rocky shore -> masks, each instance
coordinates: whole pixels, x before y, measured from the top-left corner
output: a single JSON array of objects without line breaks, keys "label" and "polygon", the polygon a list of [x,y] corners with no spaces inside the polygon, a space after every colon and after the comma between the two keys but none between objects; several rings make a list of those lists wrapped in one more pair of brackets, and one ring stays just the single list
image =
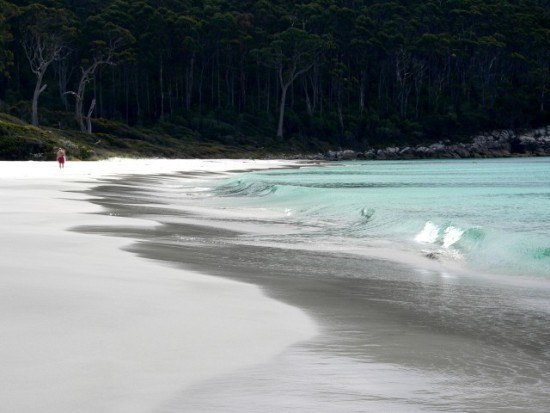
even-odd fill
[{"label": "rocky shore", "polygon": [[426,159],[473,158],[488,158],[518,156],[550,156],[550,125],[545,127],[521,133],[510,130],[499,130],[473,137],[470,143],[452,143],[448,141],[442,141],[426,146],[411,146],[401,147],[393,146],[380,149],[372,149],[362,152],[351,150],[329,151],[324,154],[314,155],[306,158],[313,159],[319,159],[335,161],[340,160],[393,160]]}]

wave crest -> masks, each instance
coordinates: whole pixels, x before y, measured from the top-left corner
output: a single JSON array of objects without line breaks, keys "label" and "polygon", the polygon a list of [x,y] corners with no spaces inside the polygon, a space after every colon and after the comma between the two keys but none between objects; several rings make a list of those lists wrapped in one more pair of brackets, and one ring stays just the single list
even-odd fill
[{"label": "wave crest", "polygon": [[216,188],[215,192],[217,196],[232,197],[261,197],[270,195],[274,193],[278,190],[278,185],[261,181],[253,181],[237,180],[223,185]]},{"label": "wave crest", "polygon": [[431,221],[427,221],[421,231],[415,236],[414,240],[420,243],[437,245],[445,249],[456,248],[462,251],[469,251],[478,247],[479,243],[485,238],[485,233],[481,228],[476,227],[465,229],[450,224],[444,225],[437,225]]}]

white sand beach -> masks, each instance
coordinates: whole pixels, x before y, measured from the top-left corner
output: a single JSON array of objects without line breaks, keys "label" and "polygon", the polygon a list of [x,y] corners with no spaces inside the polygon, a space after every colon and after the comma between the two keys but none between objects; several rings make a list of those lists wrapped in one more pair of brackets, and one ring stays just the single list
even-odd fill
[{"label": "white sand beach", "polygon": [[99,162],[69,162],[63,171],[53,162],[0,162],[0,410],[8,412],[146,412],[161,411],[163,406],[192,384],[269,360],[293,343],[314,337],[317,326],[300,310],[266,297],[258,287],[183,270],[143,258],[120,249],[129,243],[129,239],[73,232],[70,227],[86,225],[156,225],[149,221],[98,214],[100,207],[86,201],[87,196],[79,192],[93,186],[103,177],[118,177],[128,174],[154,174],[181,171],[219,172],[242,169],[279,167],[284,164],[274,161],[158,160],[133,160],[113,159]]}]

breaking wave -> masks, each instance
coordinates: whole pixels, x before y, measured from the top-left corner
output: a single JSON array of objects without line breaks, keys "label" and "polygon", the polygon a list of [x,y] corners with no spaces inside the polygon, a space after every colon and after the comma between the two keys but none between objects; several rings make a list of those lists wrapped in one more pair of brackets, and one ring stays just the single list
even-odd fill
[{"label": "breaking wave", "polygon": [[475,268],[511,274],[550,274],[550,212],[545,202],[550,189],[545,178],[550,172],[550,163],[538,160],[494,160],[481,163],[459,162],[426,162],[350,163],[326,167],[249,173],[227,179],[209,192],[226,208],[245,208],[247,212],[258,207],[269,221],[270,212],[274,220],[286,219],[289,224],[301,226],[300,234],[305,234],[310,241],[316,237],[347,239],[352,244],[362,239],[378,239],[410,245],[421,253],[426,249],[445,254],[452,258],[459,257]]},{"label": "breaking wave", "polygon": [[485,237],[485,234],[482,228],[475,227],[473,228],[465,229],[452,225],[436,225],[431,221],[427,221],[422,230],[413,238],[416,242],[420,243],[437,245],[445,249],[453,247],[463,250],[471,250],[477,247]]}]

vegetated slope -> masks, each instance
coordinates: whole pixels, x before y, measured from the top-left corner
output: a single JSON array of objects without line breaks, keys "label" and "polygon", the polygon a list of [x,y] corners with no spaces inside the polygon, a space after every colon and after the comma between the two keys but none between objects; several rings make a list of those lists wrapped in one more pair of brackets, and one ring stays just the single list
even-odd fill
[{"label": "vegetated slope", "polygon": [[0,113],[0,160],[54,160],[59,146],[66,149],[70,159],[89,160],[100,159],[113,156],[187,158],[199,157],[206,158],[221,158],[256,157],[266,155],[262,150],[248,145],[230,145],[214,142],[206,142],[198,140],[192,135],[188,136],[172,136],[160,128],[140,130],[117,122],[101,120],[93,121],[98,131],[92,135],[70,130],[64,130],[47,127],[36,127],[28,124],[12,116]]},{"label": "vegetated slope", "polygon": [[[279,150],[310,151],[341,147],[360,149],[393,145],[417,145],[444,139],[459,140],[484,130],[530,128],[549,124],[550,9],[546,0],[391,0],[256,1],[244,0],[176,0],[160,2],[149,0],[40,1],[0,0],[0,110],[33,123],[65,130],[74,129],[120,137],[120,143],[103,136],[110,146],[123,150],[129,135],[140,134],[138,150],[146,153],[150,148],[189,146],[191,140],[203,145]],[[51,46],[51,60],[46,53],[39,57],[48,65],[39,66],[34,53],[38,44]],[[96,120],[87,123],[87,115]]]}]

